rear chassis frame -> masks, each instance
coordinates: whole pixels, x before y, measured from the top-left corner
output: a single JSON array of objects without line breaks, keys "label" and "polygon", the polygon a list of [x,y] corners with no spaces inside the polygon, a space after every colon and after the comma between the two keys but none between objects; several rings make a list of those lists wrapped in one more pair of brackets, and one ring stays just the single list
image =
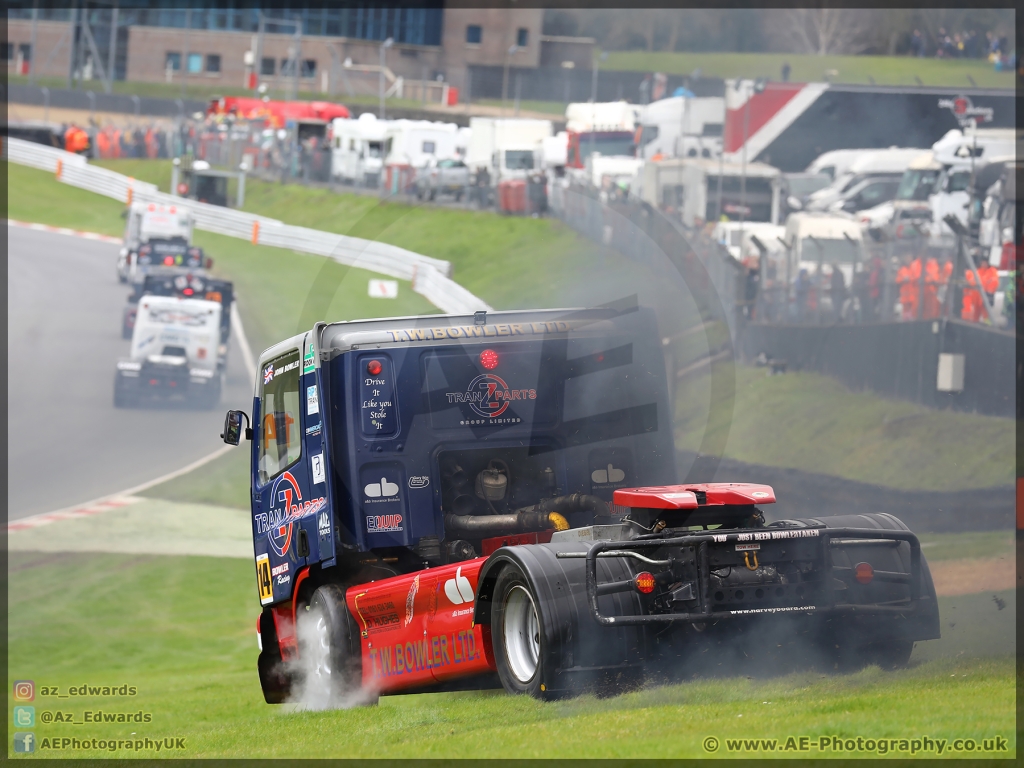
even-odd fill
[{"label": "rear chassis frame", "polygon": [[[558,558],[585,557],[586,589],[588,602],[592,616],[600,625],[613,626],[683,622],[694,623],[749,616],[753,613],[773,613],[772,609],[712,611],[709,595],[710,575],[708,545],[754,543],[775,538],[782,540],[790,538],[819,538],[821,562],[833,572],[840,567],[832,564],[831,550],[833,546],[863,545],[867,542],[904,541],[910,545],[911,573],[876,571],[873,577],[881,581],[909,583],[910,599],[903,605],[862,605],[837,602],[834,581],[827,593],[830,597],[824,605],[786,606],[785,613],[812,612],[816,614],[839,613],[885,613],[907,615],[917,611],[922,593],[921,557],[919,540],[912,532],[903,531],[851,528],[829,528],[819,527],[742,530],[725,533],[698,533],[668,538],[654,537],[634,540],[597,542],[585,553],[557,553]],[[597,575],[597,559],[603,553],[611,551],[629,553],[633,551],[697,545],[697,590],[698,611],[661,613],[629,616],[606,616],[601,613],[598,606],[599,586]],[[784,532],[789,535],[771,536]]]}]

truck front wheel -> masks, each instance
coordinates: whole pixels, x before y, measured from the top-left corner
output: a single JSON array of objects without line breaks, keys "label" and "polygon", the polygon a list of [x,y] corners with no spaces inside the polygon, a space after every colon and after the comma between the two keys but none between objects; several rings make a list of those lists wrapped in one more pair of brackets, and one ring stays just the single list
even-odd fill
[{"label": "truck front wheel", "polygon": [[362,663],[358,630],[346,606],[344,588],[334,584],[320,586],[314,593],[305,614],[298,624],[300,658],[306,676],[305,691],[307,696],[326,706],[336,705],[341,702],[368,705],[377,703],[377,693],[362,688]]}]

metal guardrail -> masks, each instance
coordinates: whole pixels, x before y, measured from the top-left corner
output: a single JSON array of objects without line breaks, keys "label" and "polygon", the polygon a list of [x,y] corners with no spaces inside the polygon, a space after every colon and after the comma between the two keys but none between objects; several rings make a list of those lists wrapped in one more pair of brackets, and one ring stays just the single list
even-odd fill
[{"label": "metal guardrail", "polygon": [[412,282],[412,288],[446,314],[471,314],[478,310],[491,310],[490,306],[451,279],[452,266],[449,262],[425,256],[390,244],[289,225],[274,219],[181,198],[160,192],[156,186],[88,163],[84,156],[14,138],[3,141],[3,157],[9,161],[54,173],[64,183],[124,202],[137,201],[188,207],[194,214],[196,228],[248,240],[253,243],[324,256],[340,263]]}]

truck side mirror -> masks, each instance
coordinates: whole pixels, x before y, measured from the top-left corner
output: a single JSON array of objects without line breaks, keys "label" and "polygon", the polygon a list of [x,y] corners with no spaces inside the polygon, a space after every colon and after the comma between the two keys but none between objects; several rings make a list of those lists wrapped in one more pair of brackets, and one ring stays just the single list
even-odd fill
[{"label": "truck side mirror", "polygon": [[245,426],[245,437],[248,441],[252,439],[252,430],[248,423],[248,417],[243,411],[235,410],[229,410],[226,415],[224,425],[224,430],[220,436],[226,444],[238,446],[241,437],[244,417],[248,426]]}]

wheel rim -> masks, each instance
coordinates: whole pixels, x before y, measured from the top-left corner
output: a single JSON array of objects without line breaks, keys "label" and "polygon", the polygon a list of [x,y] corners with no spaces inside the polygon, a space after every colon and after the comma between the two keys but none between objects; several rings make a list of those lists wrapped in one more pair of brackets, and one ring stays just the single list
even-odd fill
[{"label": "wheel rim", "polygon": [[319,611],[315,616],[315,631],[313,641],[313,651],[314,672],[317,678],[325,683],[330,682],[332,674],[331,666],[330,639],[326,617]]},{"label": "wheel rim", "polygon": [[539,637],[539,622],[533,599],[527,589],[517,585],[510,590],[505,601],[503,627],[503,637],[506,654],[512,673],[519,682],[526,683],[533,679],[538,669],[540,648]]}]

